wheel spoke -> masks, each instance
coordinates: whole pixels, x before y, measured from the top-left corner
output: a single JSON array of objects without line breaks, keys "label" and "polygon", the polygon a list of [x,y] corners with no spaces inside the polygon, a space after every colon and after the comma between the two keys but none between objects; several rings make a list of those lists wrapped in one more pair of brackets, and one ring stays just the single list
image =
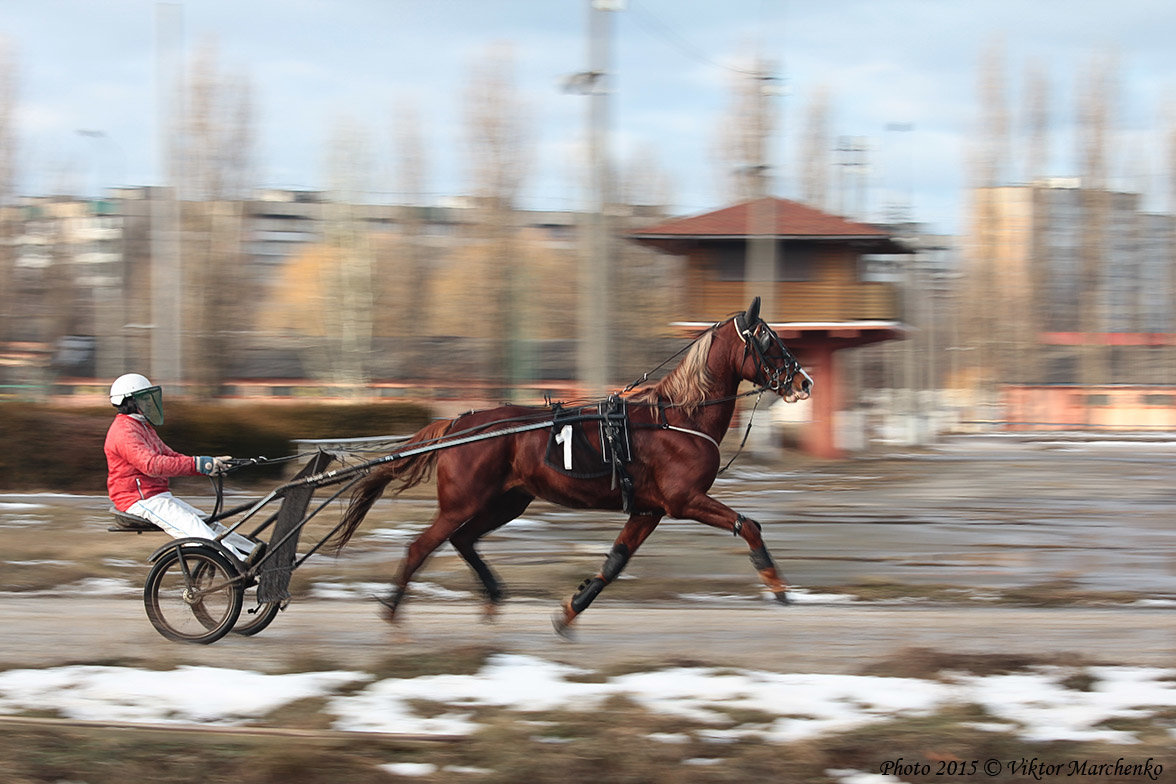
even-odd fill
[{"label": "wheel spoke", "polygon": [[144,599],[148,617],[159,632],[169,639],[209,644],[232,630],[241,610],[242,592],[235,569],[223,556],[208,548],[180,547],[163,555],[151,570],[144,591]]}]

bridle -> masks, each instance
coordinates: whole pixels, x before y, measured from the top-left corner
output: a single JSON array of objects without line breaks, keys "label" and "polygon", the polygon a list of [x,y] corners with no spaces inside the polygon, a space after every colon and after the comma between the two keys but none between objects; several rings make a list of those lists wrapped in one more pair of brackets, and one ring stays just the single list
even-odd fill
[{"label": "bridle", "polygon": [[[745,362],[748,356],[753,356],[756,364],[756,378],[752,381],[762,389],[767,389],[777,393],[782,389],[791,389],[797,375],[801,375],[807,382],[806,390],[812,387],[812,379],[774,331],[766,322],[757,319],[754,324],[748,325],[743,313],[733,318],[733,323],[739,337],[745,346]],[[768,359],[768,354],[774,345],[778,348],[784,361],[781,366],[777,366]]]},{"label": "bridle", "polygon": [[[754,353],[756,365],[755,388],[726,397],[709,399],[700,404],[705,406],[725,403],[738,398],[760,394],[769,390],[778,394],[781,389],[790,389],[798,373],[806,380],[805,391],[811,390],[813,383],[812,378],[769,325],[758,317],[758,296],[751,309],[753,318],[747,318],[747,313],[739,313],[725,321],[715,323],[706,332],[716,333],[729,322],[733,323],[738,337],[745,346],[744,362]],[[624,395],[648,380],[651,374],[655,373],[687,351],[693,343],[684,346],[650,370],[627,385],[619,394]],[[767,357],[773,345],[777,346],[784,361],[783,366],[776,366]]]},{"label": "bridle", "polygon": [[[781,389],[790,389],[799,373],[806,380],[805,391],[812,390],[813,380],[766,322],[758,318],[758,297],[750,310],[754,316],[749,319],[746,313],[737,314],[731,320],[738,336],[745,346],[744,362],[754,354],[756,364],[755,389],[719,398],[707,399],[698,405],[705,406],[724,404],[743,397],[757,396],[756,403],[747,419],[747,428],[738,449],[717,473],[722,474],[727,470],[742,451],[750,432],[755,411],[764,392],[770,390],[778,394]],[[665,360],[652,371],[647,372],[627,386],[621,394],[625,394],[648,379],[651,372],[656,372],[683,353],[693,344],[689,344]],[[719,450],[718,441],[710,435],[694,429],[670,425],[663,419],[661,424],[653,426],[691,434],[708,440]],[[773,364],[767,356],[774,344],[779,350],[784,362],[780,367]],[[655,405],[664,413],[664,409],[674,407],[674,403],[664,403],[659,400]],[[715,333],[726,325],[726,321],[714,324],[707,332]]]}]

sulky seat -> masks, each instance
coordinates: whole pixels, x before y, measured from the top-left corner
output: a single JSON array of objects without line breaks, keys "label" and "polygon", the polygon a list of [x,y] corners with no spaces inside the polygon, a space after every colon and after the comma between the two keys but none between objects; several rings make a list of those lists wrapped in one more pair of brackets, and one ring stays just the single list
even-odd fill
[{"label": "sulky seat", "polygon": [[117,510],[112,507],[110,511],[114,518],[115,525],[108,528],[108,531],[117,532],[133,532],[137,533],[150,532],[158,532],[162,530],[155,524],[146,519],[130,513]]}]

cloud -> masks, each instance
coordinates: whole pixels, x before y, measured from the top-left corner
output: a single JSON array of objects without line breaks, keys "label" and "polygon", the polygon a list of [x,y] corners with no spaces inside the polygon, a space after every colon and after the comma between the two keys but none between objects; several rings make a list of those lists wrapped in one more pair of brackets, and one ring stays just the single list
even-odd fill
[{"label": "cloud", "polygon": [[[1176,54],[1168,39],[1176,11],[1166,0],[1060,2],[1004,0],[973,4],[912,0],[766,3],[761,0],[632,0],[626,10],[613,15],[614,147],[622,159],[643,145],[656,145],[675,178],[686,211],[717,206],[721,198],[711,153],[716,128],[728,104],[733,80],[758,50],[772,62],[791,92],[778,100],[782,131],[776,145],[780,184],[792,184],[804,110],[817,88],[828,85],[833,101],[833,135],[867,135],[881,149],[889,122],[914,123],[919,149],[915,203],[945,229],[955,228],[967,172],[964,153],[979,124],[978,67],[983,50],[999,40],[1004,48],[1010,109],[1020,115],[1026,64],[1039,61],[1050,77],[1055,170],[1062,175],[1075,171],[1070,127],[1092,58],[1112,52],[1118,58],[1121,90],[1116,120],[1135,144],[1162,131],[1161,108],[1176,87]],[[527,197],[564,207],[575,196],[560,156],[582,139],[586,101],[559,91],[560,78],[588,68],[587,4],[437,0],[427,3],[342,0],[328,4],[306,0],[204,0],[182,6],[185,43],[190,52],[204,39],[216,40],[224,66],[253,79],[259,115],[258,145],[264,183],[318,188],[331,126],[344,113],[367,125],[375,138],[389,139],[393,108],[407,95],[418,105],[429,148],[430,190],[452,196],[465,190],[463,95],[477,57],[501,41],[514,51],[516,84],[531,108],[539,157]],[[29,169],[53,169],[53,154],[78,127],[102,129],[124,152],[126,180],[150,179],[157,168],[158,87],[155,80],[155,6],[122,0],[97,5],[85,0],[46,0],[35,4],[6,3],[0,17],[16,48],[20,69],[20,135],[25,149],[37,150]],[[46,181],[45,171],[30,171],[30,183]]]}]

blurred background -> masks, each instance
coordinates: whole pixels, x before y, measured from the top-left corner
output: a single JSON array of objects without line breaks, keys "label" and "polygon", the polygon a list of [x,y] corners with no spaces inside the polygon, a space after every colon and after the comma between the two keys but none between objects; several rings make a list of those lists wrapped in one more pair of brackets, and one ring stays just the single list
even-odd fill
[{"label": "blurred background", "polygon": [[173,2],[49,0],[0,5],[0,395],[5,401],[100,405],[112,378],[142,371],[173,396],[259,403],[394,400],[428,403],[440,416],[499,400],[571,399],[618,389],[674,352],[699,328],[764,297],[764,314],[819,381],[813,401],[771,412],[765,447],[794,444],[819,457],[857,452],[877,443],[926,444],[947,433],[1023,430],[1176,431],[1176,55],[1167,39],[1176,9],[1163,2],[984,3],[589,0],[550,2]]}]

